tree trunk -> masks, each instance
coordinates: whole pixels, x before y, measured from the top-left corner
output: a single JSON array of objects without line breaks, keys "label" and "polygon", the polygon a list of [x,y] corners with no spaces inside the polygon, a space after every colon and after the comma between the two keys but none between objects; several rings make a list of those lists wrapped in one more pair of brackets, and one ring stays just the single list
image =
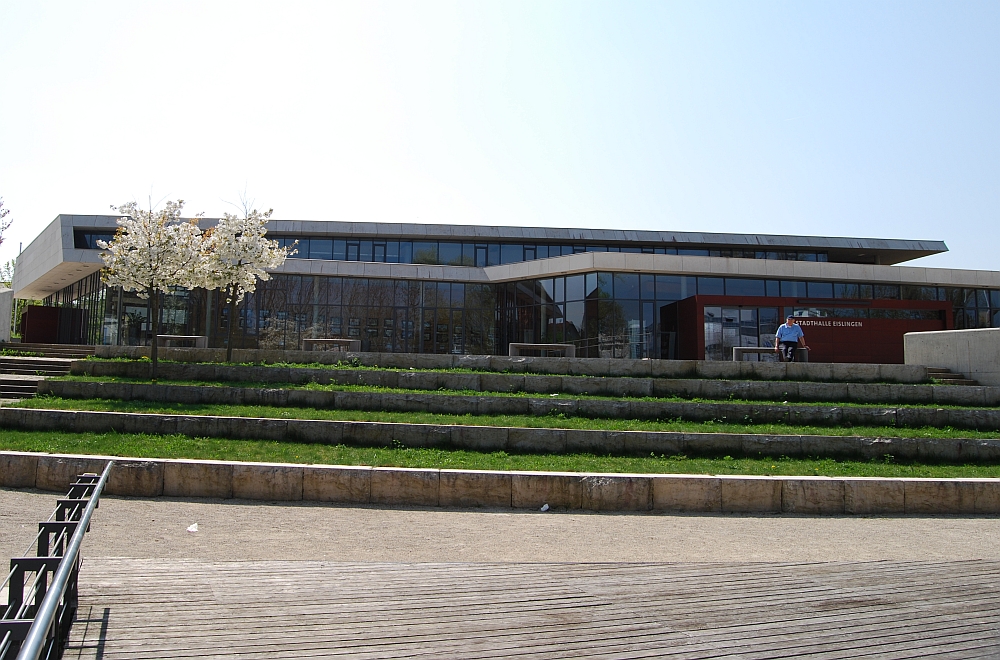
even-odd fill
[{"label": "tree trunk", "polygon": [[236,294],[234,286],[229,288],[229,307],[228,330],[227,349],[226,362],[231,364],[232,360],[234,330],[236,323],[235,315],[236,309]]},{"label": "tree trunk", "polygon": [[152,335],[151,354],[151,360],[152,364],[151,371],[151,378],[154,382],[157,377],[158,348],[159,320],[159,292],[150,286],[148,290],[151,303],[151,311],[150,326]]}]

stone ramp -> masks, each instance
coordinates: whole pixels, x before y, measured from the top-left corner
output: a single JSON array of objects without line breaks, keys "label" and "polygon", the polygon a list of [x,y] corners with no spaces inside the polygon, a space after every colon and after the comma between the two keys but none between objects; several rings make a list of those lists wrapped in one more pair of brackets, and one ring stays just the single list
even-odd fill
[{"label": "stone ramp", "polygon": [[175,559],[89,558],[83,567],[79,615],[64,657],[109,660],[159,658],[627,658],[798,657],[825,658],[994,657],[1000,645],[999,561],[932,562],[722,563],[350,563],[315,561],[224,562]]}]

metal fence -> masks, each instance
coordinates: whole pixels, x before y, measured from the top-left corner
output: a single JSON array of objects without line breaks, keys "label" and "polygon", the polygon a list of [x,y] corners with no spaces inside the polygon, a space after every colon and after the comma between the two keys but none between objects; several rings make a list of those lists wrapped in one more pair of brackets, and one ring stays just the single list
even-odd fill
[{"label": "metal fence", "polygon": [[[82,474],[72,483],[65,498],[57,500],[57,506],[47,520],[40,523],[36,538],[21,556],[10,559],[10,571],[0,588],[7,591],[7,604],[0,619],[0,660],[19,660],[54,659],[61,658],[78,605],[78,580],[81,544],[113,465],[113,461],[108,463],[102,474]],[[28,556],[34,546],[36,556]]]}]

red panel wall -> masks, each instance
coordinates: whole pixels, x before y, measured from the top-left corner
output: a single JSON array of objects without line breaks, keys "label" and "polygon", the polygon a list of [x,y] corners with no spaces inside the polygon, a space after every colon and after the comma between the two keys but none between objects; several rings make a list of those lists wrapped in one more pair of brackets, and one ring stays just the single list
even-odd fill
[{"label": "red panel wall", "polygon": [[953,325],[952,303],[940,301],[876,300],[865,301],[843,300],[832,301],[789,298],[724,296],[694,296],[677,303],[678,359],[705,359],[704,310],[705,306],[738,307],[777,307],[781,309],[782,322],[785,308],[817,307],[821,308],[910,309],[941,311],[943,320],[933,320],[862,318],[816,318],[804,317],[796,319],[804,332],[806,343],[810,348],[810,362],[904,363],[903,334],[913,332],[951,329]]}]

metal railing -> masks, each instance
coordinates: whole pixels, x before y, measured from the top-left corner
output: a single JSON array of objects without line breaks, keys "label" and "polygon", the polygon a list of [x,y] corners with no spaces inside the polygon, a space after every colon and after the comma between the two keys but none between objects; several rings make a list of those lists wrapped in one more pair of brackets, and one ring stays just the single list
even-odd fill
[{"label": "metal railing", "polygon": [[[93,474],[80,475],[70,486],[66,498],[57,500],[56,508],[46,521],[40,522],[37,535],[23,556],[10,559],[10,571],[0,587],[7,590],[7,603],[0,618],[0,660],[19,660],[56,659],[61,658],[78,605],[78,577],[80,565],[80,549],[84,535],[89,529],[90,520],[114,463],[110,460],[101,475]],[[28,556],[33,545],[36,549],[36,557]]]}]

